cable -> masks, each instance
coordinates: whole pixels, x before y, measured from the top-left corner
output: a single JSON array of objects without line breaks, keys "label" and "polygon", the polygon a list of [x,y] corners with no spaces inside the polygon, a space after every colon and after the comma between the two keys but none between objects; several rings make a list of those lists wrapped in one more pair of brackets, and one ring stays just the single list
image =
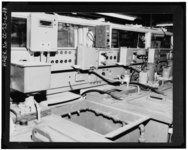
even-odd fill
[{"label": "cable", "polygon": [[146,61],[141,67],[141,70],[143,70],[147,65]]},{"label": "cable", "polygon": [[[128,84],[132,85],[130,84],[135,85],[137,85],[144,88],[145,89],[150,90],[158,94],[164,94],[156,90],[157,88],[146,85],[136,82],[131,82]],[[122,84],[122,81],[119,81],[118,79],[118,81],[110,79],[107,78],[101,75],[95,71],[91,71],[91,73],[94,73],[96,75],[109,83],[114,85],[115,84]],[[126,83],[124,80],[123,83]]]},{"label": "cable", "polygon": [[[118,85],[126,83],[125,81],[115,80],[108,78],[103,76],[97,72],[93,70],[89,70],[89,73],[93,73],[94,74],[108,83],[112,85]],[[156,93],[161,93],[155,89],[158,89],[147,85],[146,85],[136,82],[131,82],[128,84],[132,85],[130,84],[135,85],[137,85],[146,89],[148,89]],[[78,68],[73,68],[76,69]],[[81,70],[80,68],[79,70]]]},{"label": "cable", "polygon": [[[130,82],[133,81],[137,81],[137,80],[139,77],[139,73],[133,72],[130,77]],[[135,73],[136,73],[136,74],[135,75]]]},{"label": "cable", "polygon": [[[94,36],[90,32],[87,32],[87,36],[91,41],[94,42]],[[89,36],[89,35],[91,35]],[[92,36],[90,37],[90,36]],[[92,39],[91,38],[92,37]]]},{"label": "cable", "polygon": [[[130,70],[133,70],[137,72],[141,72],[143,67],[145,67],[145,66],[147,63],[146,62],[140,63],[139,64],[131,64],[131,65],[127,66],[120,64],[117,63],[117,65],[123,67],[124,69],[130,69]],[[142,65],[141,70],[135,67],[134,67],[135,65]],[[134,66],[133,66],[134,65]]]},{"label": "cable", "polygon": [[[141,70],[133,66],[124,66],[124,65],[120,65],[120,66],[122,66],[124,69],[130,69],[130,70],[133,70],[133,71],[130,77],[130,81],[132,81],[133,76],[135,74],[135,72],[140,73],[143,69],[145,67],[146,64],[146,62],[143,63],[143,65],[141,66]],[[119,65],[119,64],[118,64]],[[140,65],[140,64],[139,65]],[[138,75],[137,76],[138,76]]]},{"label": "cable", "polygon": [[51,106],[60,104],[64,104],[75,101],[75,100],[79,100],[80,98],[81,97],[77,97],[79,98],[69,99],[67,101],[59,102],[48,104],[48,106]]},{"label": "cable", "polygon": [[155,89],[151,89],[151,91],[161,95],[166,95],[164,93]]},{"label": "cable", "polygon": [[150,90],[155,93],[159,94],[164,95],[164,93],[160,91],[157,90],[158,88],[153,87],[146,85],[136,82],[132,82],[129,84],[132,84],[139,85],[139,86],[144,88],[146,90]]},{"label": "cable", "polygon": [[102,94],[107,94],[111,96],[113,98],[119,100],[123,100],[121,98],[116,96],[111,93],[113,90],[111,91],[112,90],[105,91],[97,89],[92,89],[88,90],[82,93],[81,96],[85,95],[86,93],[93,92],[98,92]]},{"label": "cable", "polygon": [[121,81],[117,80],[110,79],[103,76],[95,71],[94,72],[93,70],[89,72],[92,73],[96,75],[102,79],[110,84],[114,85],[118,85],[122,83]]},{"label": "cable", "polygon": [[133,71],[130,77],[130,81],[131,81],[135,72],[136,71]]},{"label": "cable", "polygon": [[141,72],[142,71],[136,68],[137,67],[129,66],[123,66],[124,69],[128,69],[133,70],[137,72]]}]

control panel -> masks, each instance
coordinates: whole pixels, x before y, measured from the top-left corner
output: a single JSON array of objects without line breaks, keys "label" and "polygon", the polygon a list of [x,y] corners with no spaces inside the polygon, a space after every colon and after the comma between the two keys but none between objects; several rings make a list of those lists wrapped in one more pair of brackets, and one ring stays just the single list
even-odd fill
[{"label": "control panel", "polygon": [[133,50],[131,49],[129,49],[125,47],[121,47],[120,50],[120,58],[119,62],[123,65],[125,66],[130,65],[133,59]]},{"label": "control panel", "polygon": [[[135,41],[138,41],[137,31],[127,31],[122,25],[121,32],[119,28],[117,33],[121,33],[116,39],[118,47],[111,48],[111,43],[113,43],[113,39],[110,39],[113,35],[111,31],[116,28],[114,24],[107,23],[102,25],[98,24],[87,25],[87,23],[78,22],[73,24],[59,19],[57,15],[41,13],[30,13],[27,20],[27,47],[21,51],[11,51],[12,55],[11,60],[50,63],[50,88],[47,90],[59,90],[59,92],[90,87],[91,86],[96,86],[107,83],[105,78],[111,79],[109,80],[113,82],[113,80],[124,81],[127,70],[122,66],[136,65],[137,71],[143,70],[145,63],[155,63],[156,59],[162,61],[166,59],[167,50],[159,48],[149,49],[139,48]],[[132,81],[137,81],[138,74],[131,70],[134,73]],[[100,75],[95,74],[97,71]],[[117,38],[122,37],[121,39]],[[121,71],[118,69],[121,68]]]},{"label": "control panel", "polygon": [[110,26],[106,25],[104,26],[96,26],[96,46],[95,44],[96,48],[109,48],[110,46]]},{"label": "control panel", "polygon": [[98,54],[99,59],[99,63],[98,61],[99,66],[109,66],[116,65],[118,61],[118,50],[114,50],[110,49],[111,50],[107,49],[98,49],[99,51],[99,56]]},{"label": "control panel", "polygon": [[38,52],[51,51],[57,51],[57,19],[55,15],[38,13],[32,13],[30,16],[29,20],[28,29],[30,33],[29,36],[30,41],[29,44],[29,49],[34,52],[40,51]]},{"label": "control panel", "polygon": [[169,52],[170,54],[171,49],[166,48],[168,49],[159,48],[161,49],[158,49],[159,53],[158,58],[160,62],[165,61],[167,61],[168,57]]},{"label": "control panel", "polygon": [[98,68],[98,63],[97,65],[98,59],[98,50],[97,52],[96,48],[87,47],[83,46],[79,46],[77,50],[77,64],[79,68],[83,70],[87,70],[91,68]]},{"label": "control panel", "polygon": [[76,52],[77,51],[72,49],[70,50],[59,50],[56,52],[51,54],[50,58],[51,68],[52,71],[63,70],[68,70],[72,69],[72,66],[75,65],[76,57],[75,58]]},{"label": "control panel", "polygon": [[156,63],[156,62],[158,59],[159,51],[153,48],[151,49],[149,49],[148,54],[148,62],[151,63]]},{"label": "control panel", "polygon": [[148,50],[148,63],[156,63],[158,60],[158,62],[162,62],[167,61],[169,53],[170,53],[171,49],[166,49],[158,48],[154,49],[156,48],[152,48]]}]

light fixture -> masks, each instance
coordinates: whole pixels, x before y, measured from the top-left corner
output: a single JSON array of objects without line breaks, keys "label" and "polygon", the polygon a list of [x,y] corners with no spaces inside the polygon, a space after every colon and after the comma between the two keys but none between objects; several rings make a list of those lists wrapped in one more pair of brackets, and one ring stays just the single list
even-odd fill
[{"label": "light fixture", "polygon": [[77,15],[77,12],[72,12],[73,15]]},{"label": "light fixture", "polygon": [[105,18],[100,18],[96,19],[96,21],[98,21],[105,22]]},{"label": "light fixture", "polygon": [[160,27],[173,26],[173,23],[161,23],[159,24],[155,25],[158,27]]},{"label": "light fixture", "polygon": [[113,18],[118,18],[126,20],[127,20],[133,21],[137,18],[135,17],[124,15],[119,14],[115,13],[96,13],[98,14],[106,16],[115,17]]},{"label": "light fixture", "polygon": [[153,34],[154,37],[164,37],[164,34]]}]

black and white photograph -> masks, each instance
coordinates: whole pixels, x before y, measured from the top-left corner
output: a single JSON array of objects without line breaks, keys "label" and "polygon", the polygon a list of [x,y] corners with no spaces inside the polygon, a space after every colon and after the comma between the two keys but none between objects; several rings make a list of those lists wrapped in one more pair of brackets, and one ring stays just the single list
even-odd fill
[{"label": "black and white photograph", "polygon": [[78,3],[74,4],[66,3],[36,3],[6,2],[2,8],[2,54],[3,94],[2,104],[4,124],[2,120],[3,147],[15,148],[24,147],[30,148],[47,147],[55,147],[54,144],[59,144],[58,147],[78,147],[73,144],[83,143],[82,147],[111,147],[134,147],[138,148],[147,147],[185,147],[185,111],[185,96],[183,92],[185,59],[185,30],[184,23],[185,3],[141,3],[106,3],[106,6],[99,3]]}]

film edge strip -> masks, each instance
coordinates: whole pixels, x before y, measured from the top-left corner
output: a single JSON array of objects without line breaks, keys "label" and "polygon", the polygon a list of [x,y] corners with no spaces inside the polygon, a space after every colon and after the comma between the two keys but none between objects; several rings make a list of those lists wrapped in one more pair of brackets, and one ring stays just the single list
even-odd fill
[{"label": "film edge strip", "polygon": [[8,12],[7,8],[4,7],[2,10],[2,67],[7,67],[7,58],[8,60],[7,51],[7,17],[8,19],[7,14],[7,10]]}]

